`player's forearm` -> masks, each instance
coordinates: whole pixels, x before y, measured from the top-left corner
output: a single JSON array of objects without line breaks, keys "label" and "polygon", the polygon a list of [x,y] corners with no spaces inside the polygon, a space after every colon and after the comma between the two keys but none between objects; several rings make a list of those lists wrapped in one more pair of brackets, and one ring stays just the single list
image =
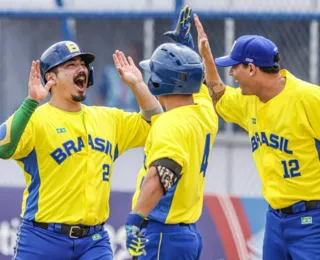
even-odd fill
[{"label": "player's forearm", "polygon": [[209,46],[207,46],[202,56],[205,70],[205,78],[206,84],[209,90],[209,93],[214,105],[218,102],[223,95],[225,91],[225,85],[222,81],[218,73],[212,54],[211,50]]},{"label": "player's forearm", "polygon": [[158,101],[150,92],[147,85],[143,82],[142,82],[134,86],[132,89],[139,105],[141,109],[146,110],[152,109],[152,108],[156,107],[159,103]]},{"label": "player's forearm", "polygon": [[132,211],[134,213],[138,213],[144,216],[148,216],[152,209],[157,205],[164,193],[163,189],[158,176],[157,171],[155,167],[151,167],[142,185],[140,194],[136,205]]},{"label": "player's forearm", "polygon": [[14,153],[22,135],[32,115],[38,106],[38,102],[35,101],[29,98],[26,98],[22,105],[19,108],[7,121],[0,126],[0,158],[7,159],[11,157]]}]

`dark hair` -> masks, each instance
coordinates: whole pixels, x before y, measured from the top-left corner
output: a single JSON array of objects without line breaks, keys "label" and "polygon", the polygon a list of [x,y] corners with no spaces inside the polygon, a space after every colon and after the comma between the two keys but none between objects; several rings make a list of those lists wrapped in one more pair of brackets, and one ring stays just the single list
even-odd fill
[{"label": "dark hair", "polygon": [[58,66],[56,66],[54,67],[47,72],[52,72],[56,74],[58,73]]},{"label": "dark hair", "polygon": [[[274,64],[273,66],[269,67],[259,67],[262,72],[272,74],[278,73],[280,71],[280,67],[279,63],[280,59],[279,54],[277,53],[274,58],[275,63]],[[243,64],[243,65],[246,69],[248,66],[248,64]]]}]

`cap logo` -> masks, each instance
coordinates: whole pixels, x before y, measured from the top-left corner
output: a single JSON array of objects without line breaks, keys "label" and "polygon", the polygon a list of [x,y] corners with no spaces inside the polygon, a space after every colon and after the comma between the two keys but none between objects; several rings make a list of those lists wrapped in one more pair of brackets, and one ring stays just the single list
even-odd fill
[{"label": "cap logo", "polygon": [[250,62],[252,63],[253,61],[254,60],[250,58],[246,58],[245,61]]},{"label": "cap logo", "polygon": [[231,51],[232,52],[236,43],[236,42],[235,40],[232,46]]},{"label": "cap logo", "polygon": [[78,46],[79,45],[77,45],[73,42],[66,42],[65,44],[68,49],[70,53],[80,52],[80,50]]}]

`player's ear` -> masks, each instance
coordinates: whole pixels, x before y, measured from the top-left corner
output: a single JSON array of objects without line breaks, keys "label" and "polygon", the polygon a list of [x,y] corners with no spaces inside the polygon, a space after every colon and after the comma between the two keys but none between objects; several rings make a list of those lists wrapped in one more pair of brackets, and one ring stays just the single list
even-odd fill
[{"label": "player's ear", "polygon": [[256,73],[257,69],[257,68],[253,63],[249,63],[248,65],[249,71],[249,75],[252,76]]},{"label": "player's ear", "polygon": [[53,72],[49,72],[45,74],[46,81],[52,80],[56,80],[56,74]]}]

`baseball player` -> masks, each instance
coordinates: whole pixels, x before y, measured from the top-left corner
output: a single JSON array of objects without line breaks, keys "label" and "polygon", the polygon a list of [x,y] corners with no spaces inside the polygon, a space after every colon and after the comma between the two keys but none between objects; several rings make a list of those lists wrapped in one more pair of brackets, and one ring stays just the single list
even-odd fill
[{"label": "baseball player", "polygon": [[[93,84],[93,69],[91,65],[95,57],[91,54],[83,52],[75,42],[63,41],[50,46],[42,55],[40,61],[33,61],[30,74],[28,96],[20,107],[0,128],[0,157],[4,159],[14,158],[23,169],[26,182],[22,205],[22,223],[18,232],[14,255],[14,259],[30,259],[34,260],[53,259],[79,259],[83,260],[104,259],[112,259],[113,257],[108,235],[103,226],[109,215],[109,200],[113,163],[123,152],[130,148],[144,145],[150,127],[149,122],[151,115],[162,112],[160,104],[151,94],[143,81],[140,71],[135,67],[131,58],[126,59],[122,52],[116,51],[113,58],[122,79],[134,92],[141,108],[141,113],[127,113],[116,108],[90,107],[79,103],[85,99],[87,88]],[[50,101],[39,107],[39,103],[45,99],[51,91]],[[45,87],[41,86],[41,81],[45,82]]]},{"label": "baseball player", "polygon": [[[238,38],[233,45],[230,55],[218,58],[214,62],[207,37],[196,14],[194,18],[198,33],[199,50],[204,62],[206,72],[205,76],[209,91],[217,112],[228,122],[234,122],[241,126],[248,132],[250,140],[253,157],[262,181],[262,192],[269,205],[266,217],[266,225],[263,249],[263,260],[284,260],[299,259],[307,260],[320,259],[320,132],[320,115],[318,111],[320,104],[320,88],[297,78],[286,70],[280,70],[278,49],[273,42],[261,36],[255,35],[246,35]],[[224,67],[231,67],[229,74],[239,83],[240,88],[227,87],[220,79],[214,64]]]},{"label": "baseball player", "polygon": [[203,66],[200,56],[191,49],[183,45],[174,43],[166,43],[159,46],[154,52],[150,60],[142,61],[139,66],[151,74],[148,84],[149,89],[153,95],[157,96],[161,104],[166,108],[166,112],[159,117],[155,115],[152,119],[152,126],[145,145],[145,160],[137,179],[136,191],[133,198],[133,208],[126,221],[127,239],[127,247],[130,254],[144,260],[149,259],[164,259],[168,260],[191,259],[200,259],[202,248],[202,241],[196,225],[202,211],[205,175],[210,153],[218,128],[218,119],[213,107],[207,88],[202,85],[203,77]]}]

